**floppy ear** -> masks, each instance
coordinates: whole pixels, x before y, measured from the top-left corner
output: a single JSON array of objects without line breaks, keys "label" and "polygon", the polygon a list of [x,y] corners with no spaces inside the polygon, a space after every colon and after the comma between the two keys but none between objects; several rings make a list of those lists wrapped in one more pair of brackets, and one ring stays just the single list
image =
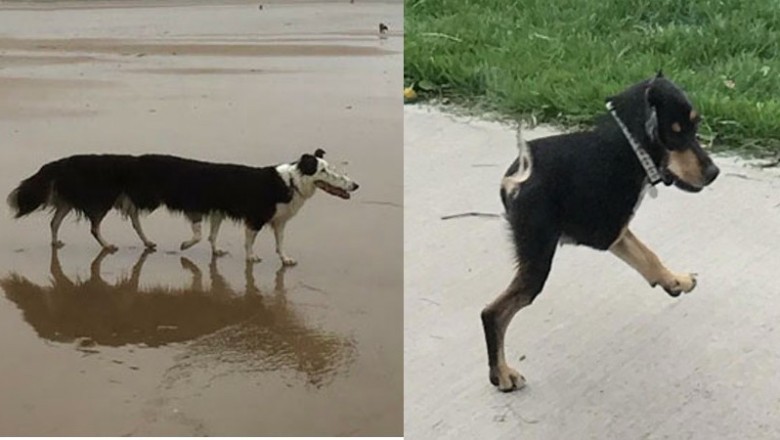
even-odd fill
[{"label": "floppy ear", "polygon": [[323,158],[325,154],[325,152],[323,149],[319,148],[314,152],[314,156],[318,158]]},{"label": "floppy ear", "polygon": [[297,166],[301,173],[305,175],[312,175],[316,173],[317,169],[318,161],[316,157],[312,155],[308,154],[303,154],[297,164]]}]

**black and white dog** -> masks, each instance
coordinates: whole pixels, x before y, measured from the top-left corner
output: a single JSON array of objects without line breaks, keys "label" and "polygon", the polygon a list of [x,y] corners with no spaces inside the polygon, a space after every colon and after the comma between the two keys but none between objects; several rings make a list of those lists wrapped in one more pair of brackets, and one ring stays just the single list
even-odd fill
[{"label": "black and white dog", "polygon": [[358,184],[334,169],[323,159],[325,152],[320,148],[313,154],[303,154],[297,162],[259,168],[239,165],[211,163],[164,155],[76,155],[45,164],[35,175],[23,180],[7,199],[17,219],[39,209],[50,207],[54,212],[51,222],[52,247],[61,247],[64,243],[58,239],[58,230],[64,218],[72,211],[90,220],[92,234],[103,248],[113,251],[117,248],[102,237],[99,224],[112,207],[130,218],[134,229],[147,248],[155,248],[155,244],[145,236],[138,216],[164,206],[170,211],[183,213],[191,223],[193,237],[180,245],[182,251],[200,242],[203,218],[209,217],[211,224],[209,238],[213,254],[220,256],[227,253],[216,248],[216,240],[220,224],[226,218],[243,222],[246,228],[245,252],[247,261],[261,261],[253,252],[253,244],[260,229],[269,222],[275,234],[277,252],[285,266],[297,263],[283,252],[284,227],[318,188],[344,199],[350,198],[350,192],[358,190]]}]

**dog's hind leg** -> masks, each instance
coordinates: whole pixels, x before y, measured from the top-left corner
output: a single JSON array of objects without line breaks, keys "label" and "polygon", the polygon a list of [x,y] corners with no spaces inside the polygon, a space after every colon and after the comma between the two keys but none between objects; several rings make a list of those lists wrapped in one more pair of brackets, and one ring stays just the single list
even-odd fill
[{"label": "dog's hind leg", "polygon": [[58,249],[64,246],[64,243],[58,239],[58,232],[62,222],[65,217],[69,214],[72,209],[71,205],[63,204],[58,204],[55,211],[50,223],[51,233],[51,244],[53,248]]},{"label": "dog's hind leg", "polygon": [[282,262],[284,266],[293,266],[297,264],[297,261],[291,258],[284,253],[283,248],[284,235],[284,231],[286,224],[286,220],[281,222],[272,222],[271,225],[274,232],[275,239],[276,245],[276,251]]},{"label": "dog's hind leg", "polygon": [[222,214],[217,212],[213,212],[210,216],[210,231],[208,239],[210,243],[212,251],[212,255],[216,257],[220,257],[228,254],[228,252],[217,248],[216,242],[221,223],[224,218]]},{"label": "dog's hind leg", "polygon": [[108,243],[102,236],[100,229],[100,224],[108,211],[99,212],[88,214],[91,225],[90,231],[93,236],[99,243],[104,250],[109,253],[112,253],[118,250],[117,246]]},{"label": "dog's hind leg", "polygon": [[133,227],[137,234],[144,244],[145,248],[149,250],[154,250],[157,244],[149,240],[145,235],[142,229],[139,216],[139,210],[133,206],[128,212]]},{"label": "dog's hind leg", "polygon": [[180,246],[180,250],[185,250],[193,246],[199,242],[202,238],[202,221],[203,217],[201,214],[193,213],[185,213],[185,215],[190,222],[193,234],[193,237],[189,240],[182,242]]},{"label": "dog's hind leg", "polygon": [[625,228],[620,237],[610,246],[609,250],[639,272],[653,287],[660,284],[670,296],[677,297],[683,292],[690,292],[696,285],[696,280],[693,274],[679,274],[669,271],[655,254],[636,237],[629,229]]},{"label": "dog's hind leg", "polygon": [[504,349],[504,342],[505,334],[511,320],[518,311],[532,303],[534,299],[541,291],[548,276],[556,246],[557,238],[541,246],[537,242],[533,247],[534,252],[523,252],[526,256],[519,259],[518,268],[513,279],[504,292],[482,311],[481,316],[486,340],[490,372],[489,376],[490,382],[500,390],[506,392],[521,388],[525,385],[525,378],[517,371],[507,365]]},{"label": "dog's hind leg", "polygon": [[253,263],[260,262],[261,258],[255,255],[253,249],[254,243],[259,230],[246,225],[245,234],[245,244],[246,262]]}]

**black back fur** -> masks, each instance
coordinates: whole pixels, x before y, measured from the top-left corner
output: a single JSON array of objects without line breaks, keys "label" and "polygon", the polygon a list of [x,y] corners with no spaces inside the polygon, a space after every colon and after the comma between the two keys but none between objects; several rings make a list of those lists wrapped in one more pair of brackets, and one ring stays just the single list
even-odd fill
[{"label": "black back fur", "polygon": [[289,203],[292,198],[291,189],[274,167],[254,167],[204,162],[165,155],[76,155],[44,165],[36,174],[25,180],[9,195],[9,203],[16,211],[17,218],[41,208],[64,202],[82,215],[100,220],[124,195],[141,211],[152,211],[163,205],[171,211],[206,215],[211,212],[219,212],[230,218],[243,221],[257,229],[273,217],[277,203]]}]

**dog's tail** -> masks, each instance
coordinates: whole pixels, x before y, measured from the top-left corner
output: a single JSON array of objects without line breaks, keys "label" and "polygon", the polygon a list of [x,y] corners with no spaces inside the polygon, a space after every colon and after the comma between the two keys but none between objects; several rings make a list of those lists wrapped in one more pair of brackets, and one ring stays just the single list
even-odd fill
[{"label": "dog's tail", "polygon": [[504,177],[502,181],[502,188],[506,194],[512,194],[519,186],[522,183],[529,178],[532,172],[532,161],[531,152],[523,137],[521,128],[518,126],[516,133],[516,144],[518,151],[518,168],[515,173]]},{"label": "dog's tail", "polygon": [[53,180],[55,173],[55,164],[51,163],[44,166],[34,175],[22,181],[18,187],[11,192],[7,199],[9,205],[14,213],[14,218],[20,218],[46,206],[51,194]]}]

